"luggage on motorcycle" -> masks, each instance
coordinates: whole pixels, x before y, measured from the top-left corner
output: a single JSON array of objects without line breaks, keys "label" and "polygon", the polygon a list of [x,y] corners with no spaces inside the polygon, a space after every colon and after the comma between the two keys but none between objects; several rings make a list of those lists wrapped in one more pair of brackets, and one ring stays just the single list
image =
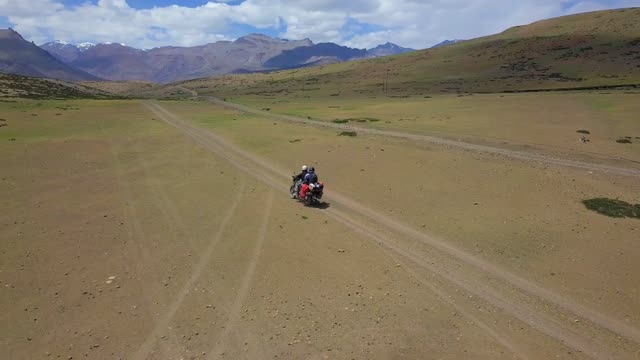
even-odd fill
[{"label": "luggage on motorcycle", "polygon": [[313,183],[309,184],[309,191],[307,197],[311,197],[317,200],[321,199],[323,194],[323,189],[324,185],[325,184],[316,182],[317,183]]}]

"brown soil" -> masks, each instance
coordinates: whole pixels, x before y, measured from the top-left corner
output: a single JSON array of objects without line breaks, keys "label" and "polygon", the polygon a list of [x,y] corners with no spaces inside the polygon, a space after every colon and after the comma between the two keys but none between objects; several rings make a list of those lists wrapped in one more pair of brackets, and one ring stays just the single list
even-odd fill
[{"label": "brown soil", "polygon": [[[3,142],[1,203],[6,210],[0,216],[0,265],[1,305],[0,349],[11,359],[63,358],[120,359],[348,359],[443,358],[448,359],[577,358],[634,359],[639,343],[636,263],[626,263],[637,254],[628,232],[634,220],[621,220],[615,250],[627,252],[602,280],[583,264],[564,260],[564,253],[550,253],[537,262],[515,261],[471,251],[466,240],[484,239],[484,233],[449,235],[446,229],[456,229],[455,223],[440,221],[435,214],[452,214],[445,207],[435,212],[428,229],[416,225],[416,218],[386,211],[387,204],[401,205],[418,215],[421,204],[406,202],[402,192],[391,201],[385,193],[364,199],[363,193],[373,194],[368,184],[349,185],[345,169],[343,179],[330,184],[324,209],[306,208],[287,197],[288,170],[283,170],[281,153],[275,146],[269,155],[236,144],[229,128],[215,133],[186,120],[171,104],[122,102],[107,111],[99,105],[82,103],[77,113],[33,121],[51,122],[47,138]],[[445,149],[426,150],[398,139],[374,138],[361,140],[365,146],[384,146],[390,158],[376,160],[394,174],[394,163],[412,173],[405,162],[427,153],[435,168],[439,158],[458,150]],[[540,267],[584,270],[587,279],[557,284],[538,275]],[[636,177],[606,173],[587,180],[594,188],[611,179],[622,189],[633,187]],[[478,157],[490,156],[465,150],[457,166],[472,173],[479,170],[468,165]],[[489,219],[470,215],[462,229],[493,227]],[[582,254],[611,265],[606,244]],[[596,304],[594,285],[622,291]],[[581,170],[558,168],[544,174],[563,181]],[[16,110],[8,115],[10,127],[33,126],[13,119],[20,115]],[[83,131],[63,136],[53,131],[83,126]],[[509,171],[531,176],[540,168],[514,168]],[[370,166],[354,146],[351,160]],[[273,132],[260,124],[255,130],[267,139]],[[491,164],[501,173],[501,166],[515,160],[507,158]],[[573,238],[560,236],[552,244],[572,243]],[[339,139],[347,149],[357,139]],[[463,189],[457,178],[449,178],[453,185]],[[594,297],[581,293],[583,287],[594,292]],[[505,246],[506,253],[517,254],[519,250]],[[593,216],[594,226],[606,221]],[[338,165],[341,154],[331,154]],[[322,139],[321,129],[312,134]],[[495,189],[485,188],[488,197]]]}]

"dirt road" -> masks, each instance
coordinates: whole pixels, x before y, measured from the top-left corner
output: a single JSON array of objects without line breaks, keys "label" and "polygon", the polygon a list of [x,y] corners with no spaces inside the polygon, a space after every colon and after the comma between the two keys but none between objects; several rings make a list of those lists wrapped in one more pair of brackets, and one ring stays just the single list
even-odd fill
[{"label": "dirt road", "polygon": [[[550,169],[486,155],[378,137],[343,138],[330,131],[246,116],[203,102],[77,101],[29,101],[0,105],[9,121],[10,141],[0,141],[2,174],[0,193],[0,273],[0,351],[8,359],[494,359],[636,359],[640,350],[637,319],[635,220],[603,218],[574,204],[586,193],[602,191],[628,197],[636,178],[595,173],[582,180],[575,169]],[[324,208],[308,208],[288,198],[289,171],[282,168],[299,161],[296,150],[302,147],[324,150],[313,155],[328,185]],[[429,169],[431,177],[408,183]],[[493,208],[499,208],[510,214],[489,214]],[[457,180],[460,170],[471,182]],[[534,200],[517,196],[532,191]],[[352,180],[359,176],[370,180],[364,184]],[[489,203],[489,198],[500,196],[508,199]],[[482,197],[467,199],[473,192],[482,192]],[[413,193],[422,184],[424,193]]]},{"label": "dirt road", "polygon": [[[519,349],[527,346],[513,340],[510,332],[476,315],[472,308],[488,307],[499,316],[511,317],[526,325],[532,333],[540,333],[588,357],[602,359],[632,358],[640,343],[640,331],[624,322],[590,309],[571,299],[565,298],[526,279],[495,266],[450,245],[444,240],[411,228],[392,218],[361,205],[338,193],[332,192],[330,196],[331,207],[323,212],[329,217],[366,236],[402,262],[418,279],[436,289],[438,283],[445,283],[446,287],[469,294],[466,301],[459,305],[465,315],[489,331],[497,341],[513,351],[517,357],[527,357],[527,352]],[[287,172],[272,165],[267,161],[236,147],[216,135],[192,125],[168,111],[156,102],[146,102],[146,106],[164,121],[182,131],[187,136],[216,155],[230,161],[234,166],[248,174],[260,173],[258,180],[282,192],[286,191],[281,184]],[[640,175],[635,169],[612,168],[598,165],[547,158],[476,146],[471,144],[455,144],[470,150],[497,152],[520,159],[543,161],[551,164],[614,172],[631,176]],[[371,134],[405,137],[409,135],[374,131]],[[440,139],[428,139],[447,145],[454,145]],[[453,296],[448,291],[444,296]]]},{"label": "dirt road", "polygon": [[501,155],[509,158],[558,166],[569,167],[593,171],[597,171],[633,177],[640,177],[640,168],[632,167],[624,167],[566,159],[528,152],[518,151],[497,147],[477,144],[461,141],[456,141],[438,137],[386,130],[380,130],[342,124],[319,121],[288,115],[276,114],[225,101],[214,97],[209,97],[208,100],[216,104],[245,112],[292,122],[327,128],[333,128],[346,131],[356,131],[360,133],[371,135],[389,137],[434,144],[472,151]]}]

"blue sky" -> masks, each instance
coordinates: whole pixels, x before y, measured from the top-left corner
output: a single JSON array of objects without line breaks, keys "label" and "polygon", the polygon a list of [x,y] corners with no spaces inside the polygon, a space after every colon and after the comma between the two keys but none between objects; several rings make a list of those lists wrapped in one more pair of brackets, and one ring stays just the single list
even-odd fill
[{"label": "blue sky", "polygon": [[371,47],[389,41],[405,47],[424,48],[446,39],[466,39],[495,33],[515,25],[520,25],[547,18],[587,11],[625,7],[640,6],[640,0],[393,0],[222,0],[214,1],[190,0],[0,0],[0,27],[13,27],[27,39],[39,43],[58,40],[74,43],[85,42],[117,42],[140,48],[149,48],[168,45],[191,46],[222,40],[232,40],[243,35],[254,32],[290,39],[309,38],[315,42],[329,41],[358,48]]}]

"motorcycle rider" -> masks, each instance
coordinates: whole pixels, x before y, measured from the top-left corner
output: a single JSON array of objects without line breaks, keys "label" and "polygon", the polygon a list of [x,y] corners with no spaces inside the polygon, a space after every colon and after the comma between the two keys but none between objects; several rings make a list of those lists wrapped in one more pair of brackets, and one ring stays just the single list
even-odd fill
[{"label": "motorcycle rider", "polygon": [[307,173],[308,166],[304,165],[301,168],[301,172],[293,177],[295,184],[295,194],[299,194],[301,189],[302,184],[304,180],[304,178]]},{"label": "motorcycle rider", "polygon": [[308,191],[309,191],[309,186],[310,184],[314,184],[318,182],[318,177],[316,173],[315,172],[315,168],[313,167],[308,167],[306,175],[304,177],[302,187],[300,193],[300,199],[304,200]]}]

